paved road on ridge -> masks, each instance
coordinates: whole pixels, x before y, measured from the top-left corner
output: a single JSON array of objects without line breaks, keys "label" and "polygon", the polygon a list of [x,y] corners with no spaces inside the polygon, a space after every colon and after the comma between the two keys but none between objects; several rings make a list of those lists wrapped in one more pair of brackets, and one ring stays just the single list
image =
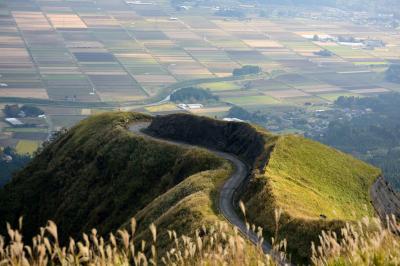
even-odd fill
[{"label": "paved road on ridge", "polygon": [[[251,231],[252,230],[247,231],[245,221],[241,220],[235,211],[234,204],[234,199],[235,191],[237,191],[243,183],[244,180],[248,177],[249,173],[248,166],[235,156],[231,154],[219,151],[208,149],[213,153],[231,162],[234,166],[234,171],[229,178],[224,184],[220,192],[219,199],[219,208],[221,213],[228,221],[239,229],[243,235],[245,235],[252,243],[257,244],[258,240],[257,234]],[[151,123],[143,122],[132,124],[129,128],[129,130],[143,136],[153,139],[177,145],[182,145],[188,147],[195,147],[186,143],[169,140],[148,135],[142,131]],[[263,248],[264,253],[271,253],[271,246],[264,241],[262,248]]]}]

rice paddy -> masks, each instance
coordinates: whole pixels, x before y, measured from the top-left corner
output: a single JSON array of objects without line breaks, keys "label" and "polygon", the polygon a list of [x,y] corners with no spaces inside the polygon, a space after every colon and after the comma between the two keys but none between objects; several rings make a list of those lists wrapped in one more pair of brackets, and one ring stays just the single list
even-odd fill
[{"label": "rice paddy", "polygon": [[223,100],[229,103],[230,103],[241,106],[256,105],[266,105],[279,104],[280,102],[272,97],[268,96],[248,96],[246,97],[237,97],[223,98]]},{"label": "rice paddy", "polygon": [[211,83],[205,83],[200,86],[205,89],[209,89],[212,91],[224,91],[239,90],[241,87],[237,84],[233,82],[215,82]]},{"label": "rice paddy", "polygon": [[[3,24],[0,36],[0,74],[13,73],[19,75],[27,72],[33,75],[27,83],[40,82],[40,86],[14,92],[1,87],[0,97],[28,97],[44,99],[89,102],[96,101],[111,101],[142,100],[155,96],[165,87],[176,82],[186,80],[229,76],[233,69],[246,64],[259,65],[266,71],[284,70],[294,74],[306,72],[319,73],[321,65],[329,65],[329,69],[342,69],[344,63],[353,70],[373,65],[385,65],[388,59],[399,58],[395,44],[391,45],[384,49],[368,51],[331,42],[312,41],[305,37],[316,34],[333,36],[346,32],[351,32],[352,25],[327,23],[323,31],[314,22],[303,19],[298,21],[281,19],[272,21],[262,18],[257,18],[247,21],[225,20],[208,14],[192,16],[170,10],[164,1],[151,1],[160,5],[156,10],[153,5],[128,4],[113,0],[106,4],[101,2],[78,6],[72,2],[17,2],[6,1],[0,11],[6,15],[2,17]],[[206,85],[215,91],[236,90],[240,88],[234,84],[211,84]],[[326,48],[335,54],[331,59],[319,57],[313,53]],[[385,35],[385,41],[395,43],[393,36]],[[364,35],[369,32],[367,28],[361,31]],[[298,96],[300,92],[294,91],[293,98]],[[324,79],[319,82],[332,85]],[[375,32],[371,30],[369,36],[375,36]],[[99,82],[97,76],[103,76]],[[110,75],[117,72],[119,76]]]}]

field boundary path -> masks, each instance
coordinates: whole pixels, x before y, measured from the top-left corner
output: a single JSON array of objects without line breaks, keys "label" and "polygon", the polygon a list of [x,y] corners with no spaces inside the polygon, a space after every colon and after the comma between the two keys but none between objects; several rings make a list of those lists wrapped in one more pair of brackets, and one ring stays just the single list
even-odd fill
[{"label": "field boundary path", "polygon": [[[243,182],[249,175],[249,170],[246,164],[232,154],[210,149],[205,147],[192,145],[185,143],[157,137],[145,133],[145,129],[151,124],[148,122],[140,122],[129,125],[129,130],[144,137],[176,145],[180,145],[186,147],[198,147],[205,148],[216,155],[231,162],[234,166],[234,171],[223,185],[221,191],[220,189],[218,206],[221,213],[229,223],[237,227],[241,233],[251,241],[254,245],[258,245],[259,239],[256,233],[250,230],[247,230],[245,222],[239,217],[235,210],[235,205],[234,203],[236,191],[238,191],[243,184]],[[265,240],[262,245],[263,252],[266,254],[270,254],[272,250],[271,246]]]}]

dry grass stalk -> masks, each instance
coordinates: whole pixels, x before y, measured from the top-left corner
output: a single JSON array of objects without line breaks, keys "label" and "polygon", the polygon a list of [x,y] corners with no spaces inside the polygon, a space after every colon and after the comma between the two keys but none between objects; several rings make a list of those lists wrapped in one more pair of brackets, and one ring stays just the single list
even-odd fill
[{"label": "dry grass stalk", "polygon": [[[25,245],[21,234],[22,220],[20,220],[18,229],[14,229],[7,223],[7,238],[0,236],[0,265],[22,266],[29,265],[37,266],[54,265],[97,265],[101,266],[116,265],[134,265],[138,266],[159,265],[229,265],[235,266],[258,265],[277,265],[273,260],[287,261],[286,256],[287,240],[278,241],[273,237],[273,257],[264,255],[261,248],[264,240],[262,228],[254,225],[248,225],[258,235],[259,241],[256,250],[242,236],[237,229],[223,222],[217,222],[211,226],[203,226],[194,232],[193,236],[179,235],[174,231],[167,231],[170,239],[171,246],[169,250],[158,253],[157,246],[157,227],[152,223],[149,228],[152,240],[149,244],[145,241],[135,242],[136,221],[132,219],[129,231],[124,229],[118,230],[115,235],[111,233],[107,239],[103,239],[94,228],[89,235],[83,234],[82,241],[75,241],[71,237],[67,246],[60,246],[58,238],[58,232],[56,223],[49,221],[45,228],[40,228],[40,233],[33,238],[31,245]],[[332,232],[321,232],[319,247],[312,243],[312,264],[317,265],[400,265],[400,225],[392,215],[384,226],[378,219],[363,219],[357,224],[348,224],[341,231],[339,236]],[[275,219],[278,226],[281,212],[277,211]]]},{"label": "dry grass stalk", "polygon": [[355,225],[348,224],[341,231],[339,236],[333,232],[322,232],[320,239],[320,244],[318,247],[312,242],[312,262],[316,265],[400,265],[400,225],[393,216],[387,218],[387,223],[385,227],[379,219],[372,219],[364,218]]},{"label": "dry grass stalk", "polygon": [[[60,246],[58,236],[58,230],[55,222],[49,221],[46,227],[40,229],[40,233],[34,237],[30,246],[24,244],[22,236],[20,232],[22,228],[22,219],[18,229],[14,229],[7,223],[7,229],[8,235],[7,240],[0,235],[0,265],[16,265],[20,266],[31,265],[37,266],[54,265],[98,265],[102,266],[111,265],[134,265],[138,266],[157,265],[273,265],[271,258],[264,255],[260,250],[252,249],[239,233],[236,228],[232,229],[229,225],[223,222],[218,222],[208,228],[204,226],[195,232],[193,237],[183,235],[178,237],[175,231],[167,231],[173,245],[171,249],[159,256],[157,249],[157,227],[152,223],[149,228],[153,242],[148,244],[145,240],[138,243],[134,241],[136,222],[133,218],[131,222],[130,231],[123,229],[118,230],[115,235],[110,233],[107,241],[97,234],[97,230],[93,229],[89,235],[83,234],[82,241],[77,241],[71,238],[67,246]],[[261,237],[262,232],[261,227],[257,229]]]}]

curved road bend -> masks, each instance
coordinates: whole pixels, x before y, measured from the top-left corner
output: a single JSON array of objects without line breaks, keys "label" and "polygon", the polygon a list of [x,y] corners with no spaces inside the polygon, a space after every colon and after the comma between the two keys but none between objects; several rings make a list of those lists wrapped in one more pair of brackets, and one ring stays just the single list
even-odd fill
[{"label": "curved road bend", "polygon": [[[231,154],[219,151],[208,149],[213,153],[231,162],[235,167],[233,174],[230,177],[225,183],[220,191],[219,208],[222,214],[230,223],[238,228],[243,235],[244,235],[254,244],[258,244],[258,238],[256,234],[250,230],[248,231],[245,224],[239,217],[235,211],[234,204],[234,194],[240,187],[243,182],[247,177],[249,173],[248,169],[245,163],[244,163],[235,156]],[[130,126],[129,130],[143,136],[153,139],[177,145],[182,145],[188,147],[195,147],[194,145],[190,145],[186,143],[163,139],[148,135],[142,131],[149,126],[150,123],[144,122],[140,123],[136,123]],[[264,241],[262,248],[266,254],[271,252],[271,247],[268,243]]]}]

